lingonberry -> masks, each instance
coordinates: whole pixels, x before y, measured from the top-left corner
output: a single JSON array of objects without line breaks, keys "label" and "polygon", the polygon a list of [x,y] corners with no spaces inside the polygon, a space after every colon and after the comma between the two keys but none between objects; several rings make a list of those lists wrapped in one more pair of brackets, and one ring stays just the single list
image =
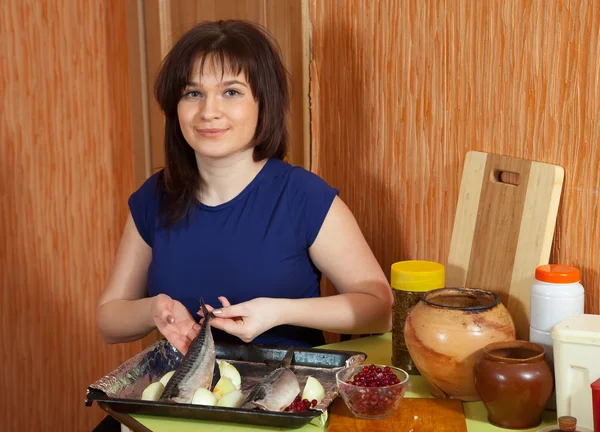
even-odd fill
[{"label": "lingonberry", "polygon": [[370,416],[377,416],[386,414],[395,405],[397,400],[403,396],[404,392],[403,386],[393,386],[401,382],[389,366],[382,367],[374,365],[364,365],[355,375],[345,382],[346,385],[343,390],[344,398],[353,411],[359,413]]},{"label": "lingonberry", "polygon": [[[310,401],[307,399],[301,399],[301,394],[298,394],[294,400],[284,411],[289,412],[304,412],[311,408],[316,406],[318,402],[317,400]],[[352,382],[348,381],[349,385]]]}]

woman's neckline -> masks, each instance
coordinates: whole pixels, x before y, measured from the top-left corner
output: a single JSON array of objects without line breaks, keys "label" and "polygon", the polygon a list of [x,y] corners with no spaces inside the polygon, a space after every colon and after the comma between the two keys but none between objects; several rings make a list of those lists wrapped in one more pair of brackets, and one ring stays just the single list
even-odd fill
[{"label": "woman's neckline", "polygon": [[196,201],[197,205],[203,210],[213,211],[217,211],[233,205],[241,199],[251,191],[255,186],[265,175],[268,171],[268,169],[272,164],[273,160],[271,157],[261,168],[251,181],[235,196],[229,200],[223,203],[213,206],[202,203],[198,198]]}]

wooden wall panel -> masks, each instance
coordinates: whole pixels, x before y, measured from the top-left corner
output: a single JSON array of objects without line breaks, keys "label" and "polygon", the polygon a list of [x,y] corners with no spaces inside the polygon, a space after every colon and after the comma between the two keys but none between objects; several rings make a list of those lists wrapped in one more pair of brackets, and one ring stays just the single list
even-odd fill
[{"label": "wooden wall panel", "polygon": [[289,159],[292,164],[310,168],[310,113],[308,93],[309,89],[309,72],[308,68],[310,44],[309,36],[308,0],[266,0],[265,5],[265,25],[274,36],[279,44],[284,63],[289,73],[290,95],[290,110],[288,118],[288,123],[290,138]]},{"label": "wooden wall panel", "polygon": [[172,24],[173,38],[176,39],[188,29],[200,21],[211,20],[229,19],[233,18],[250,20],[264,25],[266,20],[265,0],[205,0],[201,2],[187,0],[187,1],[176,0],[174,1],[169,1]]},{"label": "wooden wall panel", "polygon": [[145,30],[146,34],[145,43],[147,62],[148,95],[150,99],[151,159],[152,171],[162,168],[164,163],[163,146],[164,122],[163,117],[152,94],[153,83],[161,61],[175,41],[192,26],[201,21],[227,19],[246,19],[260,24],[268,28],[275,36],[280,47],[285,65],[290,75],[291,96],[292,100],[289,116],[290,138],[290,162],[309,168],[310,162],[310,140],[308,94],[308,0],[205,0],[201,2],[194,0],[149,0],[144,2]]},{"label": "wooden wall panel", "polygon": [[349,204],[386,274],[393,262],[406,259],[428,259],[446,263],[463,161],[468,150],[484,151],[558,164],[565,168],[565,185],[550,261],[575,265],[582,269],[582,282],[586,289],[586,312],[600,313],[600,253],[600,218],[598,206],[600,149],[600,4],[596,2],[567,1],[533,2],[502,2],[382,0],[378,2],[354,0],[311,0],[313,59],[311,65],[312,134],[312,162],[315,171],[341,190],[341,197]]},{"label": "wooden wall panel", "polygon": [[131,131],[133,150],[134,174],[135,186],[140,186],[151,173],[150,117],[149,113],[147,68],[145,32],[143,10],[143,0],[126,0],[128,58],[130,90],[130,105]]},{"label": "wooden wall panel", "polygon": [[113,259],[127,212],[127,198],[133,186],[133,169],[131,137],[125,2],[111,2],[58,0],[50,2],[7,0],[0,10],[0,139],[2,154],[0,161],[0,193],[3,205],[0,214],[0,255],[2,372],[0,376],[0,417],[3,430],[34,431],[53,430],[74,431],[91,430],[105,414],[97,407],[85,408],[83,402],[87,386],[114,368],[139,350],[140,343],[110,346],[101,341],[95,328],[95,308]]}]

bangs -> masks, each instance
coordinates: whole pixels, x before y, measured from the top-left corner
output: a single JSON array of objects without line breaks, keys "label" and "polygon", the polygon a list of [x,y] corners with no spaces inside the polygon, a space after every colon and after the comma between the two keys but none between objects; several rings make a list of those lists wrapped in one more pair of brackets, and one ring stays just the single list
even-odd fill
[{"label": "bangs", "polygon": [[241,38],[232,38],[224,37],[219,33],[196,39],[171,52],[171,55],[166,57],[157,80],[155,89],[157,100],[166,116],[176,116],[177,106],[186,86],[200,75],[207,73],[215,73],[220,74],[222,79],[225,74],[238,75],[243,72],[255,99],[260,100],[261,96],[265,91],[263,83],[257,79],[257,54],[250,43]]},{"label": "bangs", "polygon": [[248,59],[228,53],[223,50],[212,52],[208,52],[204,51],[196,53],[191,64],[186,78],[187,82],[191,82],[197,77],[201,78],[204,73],[219,75],[222,80],[225,75],[237,76],[243,74],[246,80],[250,82],[250,76],[249,71],[250,67]]}]

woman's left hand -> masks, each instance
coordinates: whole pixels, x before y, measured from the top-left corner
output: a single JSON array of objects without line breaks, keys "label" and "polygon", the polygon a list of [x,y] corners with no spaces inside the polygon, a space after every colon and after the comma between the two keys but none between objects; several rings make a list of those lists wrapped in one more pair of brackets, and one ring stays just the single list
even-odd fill
[{"label": "woman's left hand", "polygon": [[222,330],[230,334],[238,337],[245,342],[250,342],[258,336],[278,324],[276,299],[268,298],[258,298],[245,302],[234,305],[231,305],[227,298],[220,296],[219,299],[224,307],[217,309],[207,305],[207,310],[212,311],[215,316],[211,321],[211,326]]}]

